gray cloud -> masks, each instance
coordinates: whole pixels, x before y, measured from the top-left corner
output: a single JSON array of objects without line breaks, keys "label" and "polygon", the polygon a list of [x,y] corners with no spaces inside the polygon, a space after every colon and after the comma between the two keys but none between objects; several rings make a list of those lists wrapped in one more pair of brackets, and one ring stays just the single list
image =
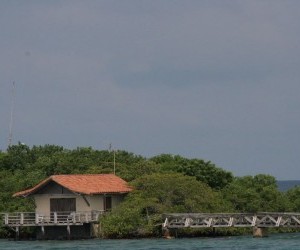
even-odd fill
[{"label": "gray cloud", "polygon": [[1,1],[0,6],[0,28],[1,34],[0,47],[1,59],[0,76],[0,149],[5,150],[7,142],[10,107],[10,90],[12,82],[16,82],[16,105],[14,131],[14,142],[22,141],[30,145],[50,143],[71,147],[86,146],[105,148],[111,142],[117,147],[147,156],[162,153],[171,153],[210,160],[238,175],[269,173],[280,179],[300,178],[297,166],[299,143],[299,115],[300,97],[299,72],[300,58],[298,25],[300,20],[298,1],[211,1],[53,1],[49,2],[29,1]]}]

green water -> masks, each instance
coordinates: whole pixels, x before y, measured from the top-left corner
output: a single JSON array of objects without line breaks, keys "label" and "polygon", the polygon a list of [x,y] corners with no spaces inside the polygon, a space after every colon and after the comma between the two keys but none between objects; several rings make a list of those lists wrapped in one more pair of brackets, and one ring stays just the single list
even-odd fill
[{"label": "green water", "polygon": [[43,249],[60,250],[60,249],[64,250],[73,249],[77,250],[94,249],[130,249],[134,250],[141,249],[145,250],[152,249],[197,249],[266,249],[285,249],[287,250],[300,249],[300,233],[293,234],[275,234],[265,238],[254,238],[250,236],[234,237],[207,238],[177,239],[168,240],[162,239],[151,239],[129,240],[98,240],[64,241],[16,241],[0,240],[0,250],[39,250]]}]

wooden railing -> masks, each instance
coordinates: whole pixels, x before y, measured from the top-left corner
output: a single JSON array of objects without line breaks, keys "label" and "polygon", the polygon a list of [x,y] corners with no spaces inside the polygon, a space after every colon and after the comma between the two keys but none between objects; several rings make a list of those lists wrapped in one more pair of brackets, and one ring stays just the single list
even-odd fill
[{"label": "wooden railing", "polygon": [[163,224],[163,228],[189,228],[228,227],[258,227],[262,228],[275,227],[279,227],[300,228],[300,213],[288,213],[263,212],[259,213],[178,213],[164,214],[163,216],[165,220]]},{"label": "wooden railing", "polygon": [[42,213],[26,212],[4,213],[0,213],[0,219],[3,221],[0,225],[12,227],[21,226],[36,226],[59,225],[81,225],[84,223],[93,223],[98,222],[100,215],[104,213],[104,211],[92,210],[94,211],[72,212],[51,212],[49,216]]}]

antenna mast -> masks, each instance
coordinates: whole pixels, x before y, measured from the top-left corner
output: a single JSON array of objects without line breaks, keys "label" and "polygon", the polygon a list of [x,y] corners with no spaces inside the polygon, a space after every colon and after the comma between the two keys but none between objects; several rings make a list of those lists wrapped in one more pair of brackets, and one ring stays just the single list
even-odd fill
[{"label": "antenna mast", "polygon": [[110,143],[109,146],[109,152],[112,152],[113,154],[113,172],[115,175],[116,171],[116,154],[115,150],[112,146],[112,143]]},{"label": "antenna mast", "polygon": [[11,146],[12,142],[13,134],[12,132],[13,128],[14,109],[15,103],[15,82],[13,82],[12,87],[11,104],[10,122],[9,127],[8,145],[8,147]]},{"label": "antenna mast", "polygon": [[116,159],[115,150],[114,148],[113,153],[114,158],[113,160],[114,172],[114,176],[116,173]]}]

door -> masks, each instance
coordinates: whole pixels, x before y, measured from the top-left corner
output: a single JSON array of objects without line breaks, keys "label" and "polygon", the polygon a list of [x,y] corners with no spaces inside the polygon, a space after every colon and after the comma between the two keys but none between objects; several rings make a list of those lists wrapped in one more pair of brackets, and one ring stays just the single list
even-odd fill
[{"label": "door", "polygon": [[76,212],[76,198],[51,198],[50,201],[50,208],[51,220],[54,220],[54,212],[56,212],[58,221],[65,220],[65,216],[66,218],[72,212]]},{"label": "door", "polygon": [[110,211],[112,208],[112,197],[110,196],[105,196],[104,199],[104,211]]},{"label": "door", "polygon": [[76,211],[76,198],[54,198],[50,199],[50,212],[72,212]]}]

